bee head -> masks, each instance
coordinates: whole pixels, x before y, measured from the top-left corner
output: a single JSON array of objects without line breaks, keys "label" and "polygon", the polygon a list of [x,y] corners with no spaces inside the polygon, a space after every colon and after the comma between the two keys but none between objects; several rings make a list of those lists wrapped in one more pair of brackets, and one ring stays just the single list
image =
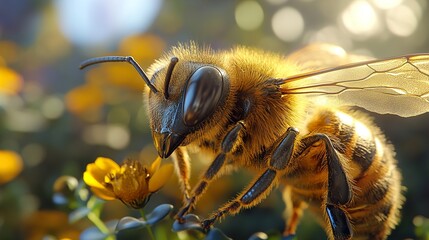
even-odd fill
[{"label": "bee head", "polygon": [[173,57],[167,66],[161,68],[154,73],[150,81],[163,90],[156,93],[152,91],[148,94],[148,104],[149,114],[154,142],[160,157],[167,158],[180,145],[191,141],[191,139],[185,139],[191,134],[202,128],[207,120],[211,119],[214,113],[225,100],[229,92],[229,80],[226,72],[222,69],[213,65],[199,63],[187,61],[180,63],[178,57]]},{"label": "bee head", "polygon": [[150,80],[144,71],[132,57],[114,56],[108,56],[89,59],[81,63],[80,69],[96,64],[108,62],[128,62],[135,68],[145,82],[148,88],[147,101],[150,121],[154,142],[160,157],[167,158],[181,144],[185,145],[193,140],[188,136],[202,128],[209,119],[213,120],[212,117],[215,112],[224,103],[229,92],[229,78],[224,70],[214,65],[189,61],[184,61],[180,63],[178,57],[172,57],[167,63],[158,62],[157,66],[158,70],[154,71]]}]

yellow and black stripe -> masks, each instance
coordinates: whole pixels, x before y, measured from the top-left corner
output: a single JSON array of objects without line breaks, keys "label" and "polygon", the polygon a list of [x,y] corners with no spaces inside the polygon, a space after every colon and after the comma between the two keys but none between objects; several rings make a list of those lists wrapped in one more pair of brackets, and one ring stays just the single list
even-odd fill
[{"label": "yellow and black stripe", "polygon": [[[340,157],[342,164],[353,190],[352,200],[343,207],[348,216],[354,232],[353,239],[385,239],[393,227],[398,223],[399,211],[403,202],[403,197],[401,191],[401,176],[397,168],[392,147],[386,143],[383,135],[373,123],[360,113],[352,112],[348,114],[335,109],[323,109],[315,113],[307,125],[308,135],[303,138],[316,134],[325,134],[330,138],[337,153]],[[285,182],[291,190],[291,201],[302,201],[310,204],[310,209],[315,211],[319,216],[324,216],[325,205],[328,188],[328,171],[324,144],[320,141],[304,149],[298,149],[296,158],[285,174]],[[328,222],[325,223],[326,229],[332,238],[332,233]]]}]

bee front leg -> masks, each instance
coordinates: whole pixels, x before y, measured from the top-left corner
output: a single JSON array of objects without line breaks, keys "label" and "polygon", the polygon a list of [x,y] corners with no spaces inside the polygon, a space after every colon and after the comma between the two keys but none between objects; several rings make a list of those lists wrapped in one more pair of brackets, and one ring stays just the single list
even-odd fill
[{"label": "bee front leg", "polygon": [[244,131],[244,123],[240,120],[228,133],[224,138],[221,144],[221,152],[214,160],[206,171],[202,178],[193,190],[192,193],[184,205],[179,211],[176,217],[180,223],[184,221],[183,217],[190,211],[193,209],[197,201],[202,194],[206,191],[207,187],[212,180],[219,176],[222,168],[225,164],[226,155],[233,149],[234,145],[239,137],[240,132]]},{"label": "bee front leg", "polygon": [[329,137],[324,134],[314,134],[301,140],[302,145],[302,150],[298,155],[318,141],[323,141],[325,145],[326,156],[328,171],[328,189],[325,209],[329,220],[334,238],[339,240],[342,239],[350,239],[352,236],[352,229],[348,218],[345,211],[340,207],[350,202],[352,198],[352,194],[351,187],[340,161],[339,157]]},{"label": "bee front leg", "polygon": [[294,151],[295,142],[298,131],[294,128],[289,128],[281,140],[272,153],[271,158],[266,170],[248,187],[237,197],[219,209],[219,210],[212,214],[211,218],[204,220],[202,224],[204,229],[208,230],[214,223],[218,219],[226,215],[236,214],[244,207],[249,208],[256,205],[266,197],[271,191],[278,181],[278,172],[285,169]]},{"label": "bee front leg", "polygon": [[189,196],[190,186],[189,182],[190,176],[190,165],[189,156],[187,152],[186,148],[180,147],[174,151],[172,155],[174,164],[175,164],[176,173],[179,179],[179,183],[183,193],[184,193],[184,197],[183,201],[186,202],[189,200]]}]

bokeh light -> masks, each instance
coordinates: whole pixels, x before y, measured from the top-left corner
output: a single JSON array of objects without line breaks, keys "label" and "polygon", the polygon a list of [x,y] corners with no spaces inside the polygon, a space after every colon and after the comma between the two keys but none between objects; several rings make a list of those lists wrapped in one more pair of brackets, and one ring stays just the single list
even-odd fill
[{"label": "bokeh light", "polygon": [[43,102],[41,107],[41,111],[44,116],[48,119],[56,119],[58,118],[64,113],[65,109],[64,103],[62,98],[58,96],[48,96]]},{"label": "bokeh light", "polygon": [[114,149],[122,149],[129,145],[130,138],[130,134],[129,130],[125,127],[121,125],[115,124],[97,124],[86,127],[83,132],[82,138],[84,142],[93,145],[105,145],[110,147]]},{"label": "bokeh light", "polygon": [[342,22],[347,30],[351,33],[357,38],[364,39],[373,35],[376,34],[379,27],[379,19],[377,14],[373,7],[367,1],[361,0],[355,0],[344,10],[341,16]]},{"label": "bokeh light", "polygon": [[275,5],[280,5],[285,3],[289,0],[265,0],[269,3]]},{"label": "bokeh light", "polygon": [[46,120],[40,112],[34,109],[20,108],[15,109],[10,109],[4,121],[8,129],[19,132],[36,132],[41,131],[45,128],[47,123]]},{"label": "bokeh light", "polygon": [[272,29],[275,35],[280,39],[284,41],[289,42],[296,40],[300,37],[303,32],[304,28],[304,20],[300,12],[294,8],[288,7],[283,7],[274,13],[271,23]]},{"label": "bokeh light", "polygon": [[158,13],[162,4],[162,0],[124,0],[120,1],[110,0],[55,0],[58,13],[58,18],[61,30],[68,39],[76,44],[84,46],[95,46],[99,44],[109,45],[118,43],[121,38],[126,36],[146,31],[151,25]]},{"label": "bokeh light", "polygon": [[403,0],[373,0],[371,1],[377,8],[381,9],[386,10],[397,6],[403,2]]},{"label": "bokeh light", "polygon": [[329,25],[309,34],[308,38],[310,43],[311,42],[328,42],[337,45],[341,46],[346,47],[352,46],[352,41],[349,35],[345,33],[337,26],[335,25]]},{"label": "bokeh light", "polygon": [[404,37],[409,36],[416,30],[418,24],[418,20],[416,15],[410,7],[406,5],[399,5],[394,7],[387,10],[386,17],[386,23],[389,30],[395,35]]},{"label": "bokeh light", "polygon": [[28,167],[34,167],[40,164],[45,160],[46,156],[46,150],[44,146],[39,143],[30,143],[22,147],[21,153],[24,160],[25,158],[25,162]]},{"label": "bokeh light", "polygon": [[237,24],[240,29],[251,31],[249,30],[254,30],[261,26],[262,23],[264,19],[264,13],[262,8],[260,4],[256,1],[241,1],[237,6],[235,10],[235,19]]}]

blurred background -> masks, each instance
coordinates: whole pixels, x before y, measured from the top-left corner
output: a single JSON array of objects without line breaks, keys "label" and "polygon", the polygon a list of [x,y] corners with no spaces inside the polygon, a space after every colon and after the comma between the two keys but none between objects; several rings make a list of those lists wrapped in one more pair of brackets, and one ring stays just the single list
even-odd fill
[{"label": "blurred background", "polygon": [[[427,0],[357,0],[353,1],[279,0],[242,1],[136,0],[0,0],[0,239],[55,239],[65,237],[76,239],[89,222],[67,223],[67,210],[57,207],[53,198],[55,181],[60,177],[66,175],[81,179],[85,166],[99,156],[106,156],[119,161],[139,153],[149,163],[156,157],[142,101],[143,82],[128,64],[106,64],[80,72],[79,63],[87,58],[106,55],[132,55],[145,68],[173,45],[191,40],[209,45],[215,49],[226,49],[238,44],[251,46],[286,54],[311,42],[321,41],[337,44],[349,51],[373,56],[379,58],[429,51],[429,9]],[[394,231],[390,239],[428,239],[429,195],[429,113],[409,120],[394,116],[371,114],[395,147],[407,191],[401,224]],[[256,231],[279,232],[283,230],[282,212],[284,208],[279,192],[274,191],[269,198],[257,207],[225,220],[218,226],[229,236],[239,239],[247,238]],[[199,204],[197,213],[205,216],[239,191],[252,178],[249,173],[239,172],[216,181]],[[179,208],[181,195],[177,188],[177,179],[173,178],[148,204],[148,208],[161,203],[170,203]],[[307,215],[297,231],[301,239],[325,239],[322,229]],[[108,203],[103,218],[107,220],[124,216],[130,211],[117,201]],[[198,156],[193,156],[193,183],[208,162]]]}]

